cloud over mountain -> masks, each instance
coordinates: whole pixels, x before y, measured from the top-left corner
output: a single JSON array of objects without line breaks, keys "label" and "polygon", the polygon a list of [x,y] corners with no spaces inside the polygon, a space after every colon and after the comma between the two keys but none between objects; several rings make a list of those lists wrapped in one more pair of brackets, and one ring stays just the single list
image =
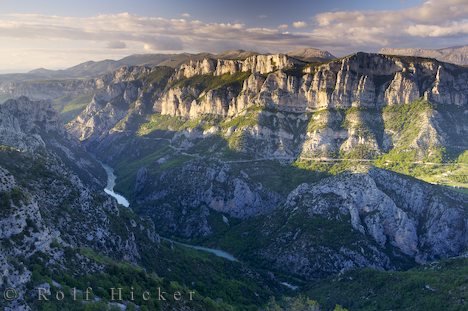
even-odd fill
[{"label": "cloud over mountain", "polygon": [[[78,17],[31,14],[10,14],[1,16],[0,27],[0,37],[5,44],[15,51],[21,51],[21,62],[19,56],[6,50],[0,49],[0,58],[10,57],[9,65],[19,62],[24,65],[24,56],[37,66],[53,66],[57,67],[70,65],[70,61],[77,62],[92,58],[100,58],[105,54],[122,56],[133,53],[165,51],[207,51],[214,52],[233,48],[254,49],[262,51],[284,51],[307,46],[320,47],[338,55],[349,53],[357,50],[376,51],[385,46],[406,47],[441,47],[466,43],[468,36],[468,7],[464,0],[432,0],[415,7],[397,10],[351,11],[338,11],[321,13],[311,17],[310,21],[297,21],[290,24],[291,30],[284,23],[279,27],[254,27],[238,22],[214,23],[191,19],[188,13],[184,13],[182,18],[172,19],[168,18],[141,16],[127,13],[99,15],[88,17]],[[63,53],[64,49],[74,51],[61,61],[54,54]],[[47,59],[48,54],[51,59],[49,64],[37,64],[38,59]],[[104,47],[101,42],[109,42]],[[0,62],[0,67],[6,66]]]}]

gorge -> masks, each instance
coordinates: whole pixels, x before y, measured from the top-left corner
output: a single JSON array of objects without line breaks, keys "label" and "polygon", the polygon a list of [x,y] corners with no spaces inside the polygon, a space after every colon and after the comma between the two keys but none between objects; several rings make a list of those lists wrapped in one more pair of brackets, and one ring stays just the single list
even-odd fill
[{"label": "gorge", "polygon": [[[142,65],[117,67],[111,72],[77,79],[0,82],[0,90],[4,96],[22,96],[0,104],[0,191],[2,205],[0,223],[1,248],[0,263],[5,279],[0,285],[21,288],[21,298],[14,303],[1,305],[12,310],[24,306],[38,307],[26,293],[37,285],[64,286],[121,282],[126,278],[133,282],[196,290],[199,297],[193,305],[150,305],[149,309],[182,310],[254,310],[265,308],[271,297],[286,301],[304,296],[315,299],[327,310],[339,303],[354,310],[399,303],[385,284],[393,284],[395,277],[418,285],[411,293],[427,305],[434,301],[442,305],[450,295],[449,310],[463,308],[466,281],[456,277],[466,272],[468,216],[467,204],[468,68],[431,59],[359,52],[336,60],[323,50],[320,59],[305,59],[306,51],[297,51],[295,55],[244,53],[186,56],[174,67]],[[368,298],[380,279],[382,284],[378,297]],[[125,302],[126,307],[146,306],[144,301]],[[63,119],[75,108],[74,116],[65,125]],[[358,292],[350,302],[348,288]],[[71,106],[60,106],[66,97]],[[436,269],[444,278],[433,278]],[[109,299],[100,292],[99,299]],[[426,285],[437,291],[424,290]]]}]

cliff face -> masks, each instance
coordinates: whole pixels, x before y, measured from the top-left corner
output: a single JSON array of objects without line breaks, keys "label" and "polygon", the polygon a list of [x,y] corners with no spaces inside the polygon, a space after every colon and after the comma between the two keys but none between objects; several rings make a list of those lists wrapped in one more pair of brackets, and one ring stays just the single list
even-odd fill
[{"label": "cliff face", "polygon": [[[258,105],[283,111],[302,113],[322,109],[344,109],[352,107],[367,108],[379,108],[391,105],[407,104],[421,98],[436,104],[466,107],[468,99],[467,69],[431,60],[359,53],[348,57],[317,66],[308,66],[284,55],[254,55],[242,61],[204,59],[200,61],[191,61],[181,66],[170,79],[161,94],[151,94],[140,78],[149,74],[149,69],[122,68],[113,75],[94,81],[101,91],[99,97],[93,101],[110,102],[125,93],[123,111],[136,101],[150,106],[149,100],[154,99],[153,106],[154,111],[173,116],[196,118],[206,114],[214,114],[222,116],[234,116],[246,108]],[[94,110],[88,109],[80,118],[89,118]],[[243,72],[252,74],[239,76]],[[130,90],[124,90],[127,84]]]},{"label": "cliff face", "polygon": [[[467,71],[459,67],[431,60],[411,59],[373,54],[358,53],[349,57],[314,67],[305,67],[302,74],[292,74],[287,70],[300,65],[285,56],[277,55],[266,56],[262,55],[250,57],[243,61],[214,61],[206,59],[201,62],[190,63],[182,67],[175,75],[176,79],[189,78],[196,75],[207,74],[219,75],[247,71],[254,73],[267,74],[265,79],[263,75],[254,74],[244,81],[238,96],[224,96],[221,92],[219,100],[226,103],[221,111],[212,110],[209,106],[214,101],[203,101],[204,91],[194,92],[190,89],[179,88],[168,90],[167,96],[163,96],[157,106],[165,107],[160,113],[189,117],[196,117],[207,111],[223,115],[233,115],[238,111],[234,107],[249,105],[261,105],[287,111],[302,112],[315,109],[361,107],[378,108],[383,106],[409,103],[421,97],[432,102],[447,105],[465,106],[468,100]],[[179,92],[185,100],[173,101],[171,92]],[[183,105],[184,109],[175,109]],[[197,84],[191,87],[197,89]]]},{"label": "cliff face", "polygon": [[[256,215],[265,215],[275,209],[284,199],[282,195],[265,188],[260,184],[249,177],[247,173],[238,174],[236,168],[229,164],[214,160],[208,164],[202,160],[195,160],[181,167],[167,170],[156,176],[152,173],[148,173],[148,168],[141,168],[138,173],[134,196],[143,214],[150,216],[155,222],[160,231],[167,235],[174,235],[186,238],[206,237],[215,233],[211,219],[219,218],[221,214],[236,218],[246,218]],[[166,160],[162,159],[159,164],[164,166]],[[192,177],[187,179],[187,175]]]},{"label": "cliff face", "polygon": [[50,132],[55,131],[64,136],[65,131],[61,125],[58,115],[52,107],[50,103],[44,102],[37,102],[33,105],[26,97],[22,97],[16,100],[10,100],[0,106],[0,139],[4,144],[15,148],[22,151],[34,150],[40,147],[45,147],[45,144],[40,135],[40,131]]},{"label": "cliff face", "polygon": [[[269,211],[268,206],[278,206],[285,196],[273,191],[265,191],[244,175],[229,177],[222,183],[217,183],[215,175],[203,174],[199,164],[191,164],[172,174],[162,173],[167,161],[174,158],[184,163],[186,157],[194,158],[235,152],[235,157],[246,157],[248,161],[278,160],[289,162],[322,158],[329,161],[348,159],[368,162],[391,152],[404,154],[410,151],[409,161],[429,161],[445,148],[458,152],[466,149],[468,130],[463,117],[466,113],[468,93],[467,85],[468,71],[461,67],[426,59],[360,53],[318,65],[306,65],[284,55],[255,55],[242,60],[219,60],[207,59],[187,63],[173,73],[168,74],[166,82],[156,86],[146,83],[148,75],[158,75],[158,68],[132,75],[130,69],[125,69],[103,82],[102,95],[95,97],[93,101],[79,117],[68,125],[69,130],[95,152],[111,161],[127,160],[126,149],[135,150],[135,159],[142,157],[151,162],[137,165],[142,171],[154,165],[162,175],[148,176],[145,183],[132,171],[125,177],[127,181],[137,180],[135,199],[148,204],[166,202],[168,197],[176,198],[184,213],[195,202],[202,218],[194,222],[192,213],[186,213],[187,221],[178,222],[176,216],[181,212],[177,206],[167,206],[161,214],[148,211],[159,224],[169,223],[173,227],[167,229],[169,233],[184,232],[184,236],[209,235],[212,230],[206,223],[211,211],[221,212],[237,218],[247,218]],[[197,186],[187,181],[187,188],[179,189],[182,180],[174,179],[172,175],[197,176],[196,180],[203,180],[203,190],[183,199],[177,193],[188,193]],[[239,188],[248,189],[249,199],[239,196]],[[161,148],[163,155],[159,157],[154,153]]]},{"label": "cliff face", "polygon": [[[152,104],[155,99],[159,97],[162,90],[165,86],[173,70],[167,67],[157,67],[152,69],[147,67],[124,67],[110,74],[101,77],[95,80],[97,88],[91,102],[87,106],[78,116],[67,125],[68,131],[81,140],[95,140],[107,136],[112,130],[117,131],[121,131],[125,129],[126,121],[133,115],[146,115],[152,113]],[[122,127],[115,127],[118,123]]]},{"label": "cliff face", "polygon": [[[168,71],[163,82],[155,85],[147,82],[149,76],[160,75],[160,69],[124,68],[114,74],[99,80],[100,90],[82,114],[67,126],[71,133],[83,141],[98,142],[111,133],[131,131],[139,127],[138,121],[152,113],[173,117],[200,120],[208,116],[215,116],[227,122],[239,118],[255,118],[256,122],[234,127],[213,127],[215,132],[229,140],[241,134],[246,143],[239,147],[244,151],[255,149],[257,156],[268,157],[275,155],[285,157],[334,157],[355,152],[354,157],[371,158],[400,146],[403,150],[406,146],[416,146],[418,159],[434,148],[458,146],[464,148],[465,142],[459,139],[468,133],[468,129],[461,118],[466,110],[468,98],[468,72],[465,68],[428,59],[359,53],[345,58],[318,65],[306,65],[284,55],[257,55],[241,60],[221,60],[206,59],[187,63],[173,73]],[[410,109],[420,121],[408,130],[403,125],[407,108],[421,99],[430,102],[432,106],[416,105],[419,109]],[[296,131],[288,125],[277,127],[278,121],[268,122],[267,111],[253,112],[260,107],[264,110],[275,111],[289,120],[296,120]],[[409,139],[404,144],[400,143],[402,137]],[[355,149],[364,150],[357,155]],[[395,120],[401,122],[400,126],[395,125]]]},{"label": "cliff face", "polygon": [[189,78],[197,75],[212,74],[218,76],[225,74],[233,74],[239,72],[247,72],[264,74],[279,70],[291,68],[296,65],[305,64],[302,62],[283,54],[275,54],[271,55],[256,55],[250,56],[243,60],[238,60],[214,59],[206,58],[200,61],[190,61],[187,63],[180,66],[175,75],[175,79]]},{"label": "cliff face", "polygon": [[[306,278],[313,278],[324,274],[341,272],[358,267],[395,268],[408,263],[407,259],[421,262],[462,253],[467,249],[468,241],[465,233],[468,227],[464,197],[387,171],[373,169],[366,173],[342,175],[325,179],[317,183],[301,185],[290,193],[283,207],[265,218],[255,220],[255,228],[246,225],[236,232],[244,232],[243,238],[248,241],[260,241],[255,256],[257,261],[266,261],[280,270],[289,271]],[[277,249],[283,250],[279,255]]]},{"label": "cliff face", "polygon": [[[193,238],[224,247],[246,262],[250,261],[307,279],[324,276],[359,267],[386,269],[403,268],[417,263],[464,254],[467,246],[466,196],[387,171],[349,164],[369,165],[381,155],[411,153],[410,164],[427,159],[445,147],[459,154],[466,149],[467,72],[464,68],[431,60],[359,53],[345,58],[317,65],[301,63],[287,56],[254,55],[242,60],[205,60],[189,63],[176,70],[140,67],[124,68],[94,81],[99,87],[92,101],[78,118],[68,124],[68,131],[82,141],[90,151],[116,168],[119,178],[117,190],[125,194],[139,213],[152,218],[161,234],[189,239]],[[9,161],[2,161],[2,181],[9,196],[15,183],[21,185],[20,190],[35,199],[11,204],[12,210],[30,210],[39,220],[38,209],[44,224],[44,236],[34,237],[48,245],[52,245],[49,232],[59,231],[57,236],[71,245],[102,249],[105,254],[125,256],[134,263],[144,256],[153,256],[155,252],[141,251],[142,245],[158,245],[152,226],[139,225],[139,218],[124,220],[115,217],[120,211],[110,199],[92,196],[102,185],[95,173],[92,158],[81,156],[76,145],[56,128],[56,116],[33,111],[24,120],[36,120],[30,124],[23,124],[20,113],[13,113],[15,105],[7,103],[3,115],[4,141],[16,149],[25,150],[24,161],[12,161],[15,157],[9,154]],[[44,145],[48,151],[44,177],[17,176],[17,171],[38,172],[34,168],[20,163],[36,163],[33,151],[41,150]],[[26,230],[22,223],[10,225],[13,213],[5,216],[5,231]],[[61,192],[70,199],[64,202],[49,198]],[[35,188],[27,189],[19,181],[27,179]],[[74,210],[87,220],[72,222],[76,217]],[[354,173],[340,174],[344,169],[352,169]],[[39,135],[33,142],[27,141],[35,134]],[[335,162],[351,167],[338,168]],[[68,206],[62,214],[58,206]],[[53,192],[46,192],[51,183]],[[9,262],[0,256],[0,263]],[[52,206],[50,213],[43,207]],[[122,234],[115,228],[125,228]]]}]

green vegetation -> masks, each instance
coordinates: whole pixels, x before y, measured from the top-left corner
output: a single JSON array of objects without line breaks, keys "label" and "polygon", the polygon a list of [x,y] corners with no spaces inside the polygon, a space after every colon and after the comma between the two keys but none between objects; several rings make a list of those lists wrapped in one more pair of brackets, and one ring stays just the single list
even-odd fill
[{"label": "green vegetation", "polygon": [[56,110],[60,113],[64,122],[65,123],[69,122],[81,113],[85,108],[92,100],[93,94],[85,94],[74,97],[69,95],[58,98],[53,101],[53,105]]},{"label": "green vegetation", "polygon": [[8,217],[10,212],[12,211],[12,207],[11,203],[15,205],[20,207],[21,203],[26,204],[30,201],[26,193],[22,192],[24,191],[18,187],[14,187],[11,191],[0,191],[0,206],[2,207],[0,210],[0,216],[4,217]]},{"label": "green vegetation", "polygon": [[303,167],[286,164],[282,165],[276,161],[272,160],[270,161],[259,161],[257,162],[233,164],[231,169],[236,170],[240,173],[240,171],[246,172],[251,180],[262,184],[269,189],[283,195],[287,195],[298,186],[303,183],[311,183],[319,180],[329,175],[327,172],[316,171],[307,169]]},{"label": "green vegetation", "polygon": [[457,159],[457,163],[468,164],[468,150],[465,150],[464,152],[459,155]]},{"label": "green vegetation", "polygon": [[389,106],[384,108],[383,113],[385,129],[393,133],[396,144],[389,152],[376,158],[375,163],[376,166],[412,176],[425,181],[460,188],[468,188],[468,184],[466,180],[466,176],[468,172],[468,166],[462,161],[466,161],[466,151],[459,155],[458,159],[450,160],[450,152],[443,147],[437,145],[437,142],[431,138],[425,138],[425,145],[418,144],[416,147],[415,142],[423,130],[425,123],[436,108],[430,103],[424,100],[419,100],[410,104]]},{"label": "green vegetation", "polygon": [[4,103],[6,101],[11,98],[11,95],[7,94],[0,94],[0,104]]},{"label": "green vegetation", "polygon": [[421,179],[427,182],[444,185],[458,189],[468,191],[468,165],[462,162],[455,161],[449,162],[444,161],[445,155],[445,149],[441,148],[434,148],[431,153],[421,159],[418,158],[416,150],[407,149],[403,150],[394,149],[378,158],[376,160],[374,164],[378,167],[384,168]]},{"label": "green vegetation", "polygon": [[157,67],[148,74],[143,77],[144,81],[144,84],[150,84],[162,86],[166,84],[171,75],[174,73],[174,69],[170,67],[164,66],[161,66]]},{"label": "green vegetation", "polygon": [[160,130],[165,130],[176,131],[182,129],[187,120],[183,118],[170,116],[169,115],[153,114],[147,122],[142,124],[137,132],[137,135],[142,136],[150,134],[155,131]]},{"label": "green vegetation", "polygon": [[[36,296],[31,295],[28,299],[34,310],[114,310],[108,302],[112,302],[111,288],[122,288],[123,301],[129,306],[130,310],[136,310],[136,305],[141,306],[141,310],[160,310],[166,305],[181,305],[169,293],[179,292],[185,297],[184,302],[198,310],[235,310],[230,305],[201,296],[196,291],[191,302],[188,295],[192,290],[173,281],[169,281],[154,275],[146,273],[143,269],[127,264],[123,264],[95,253],[90,250],[82,250],[81,254],[93,261],[104,265],[104,269],[100,272],[76,275],[76,271],[66,272],[44,267],[41,258],[37,256],[29,260],[37,263],[32,263],[32,280],[29,286],[32,294],[34,286],[45,283],[50,283],[52,295],[58,291],[63,291],[67,297],[62,301],[58,301],[52,298],[48,301],[38,301]],[[73,249],[66,249],[65,252],[70,264],[77,264]],[[165,297],[167,302],[159,301],[157,293],[158,288],[167,293]],[[85,301],[85,291],[89,286],[93,289],[89,297],[91,301]],[[142,294],[149,290],[151,299],[145,301]],[[78,289],[76,296],[77,301],[73,301],[73,288]],[[134,300],[132,303],[129,295],[132,288],[134,293]]]},{"label": "green vegetation", "polygon": [[250,76],[251,72],[238,72],[233,74],[224,74],[219,76],[215,76],[211,74],[200,75],[196,75],[192,77],[188,78],[184,78],[174,82],[174,84],[170,87],[196,87],[204,91],[214,90],[224,88],[230,88],[236,91],[236,92],[240,92],[244,80],[245,80]]},{"label": "green vegetation", "polygon": [[395,133],[398,138],[398,144],[394,148],[407,148],[416,139],[420,132],[422,126],[421,121],[426,115],[430,114],[433,108],[431,104],[423,100],[419,100],[409,104],[386,106],[383,110],[384,121],[386,129]]},{"label": "green vegetation", "polygon": [[258,120],[260,112],[258,109],[249,109],[244,115],[240,115],[232,118],[229,118],[224,121],[220,123],[221,128],[224,129],[228,129],[234,127],[232,128],[241,129],[247,127],[252,127],[258,124]]},{"label": "green vegetation", "polygon": [[[293,76],[299,78],[300,78],[305,74],[304,71],[305,67],[306,69],[306,65],[297,65],[291,68],[281,70],[289,76]],[[313,66],[312,64],[308,64],[308,67],[312,67]]]},{"label": "green vegetation", "polygon": [[323,109],[322,110],[318,110],[311,113],[308,124],[307,131],[310,133],[323,129],[330,127],[334,129],[341,127],[341,121],[343,118],[343,113],[341,110]]},{"label": "green vegetation", "polygon": [[[365,237],[356,231],[350,230],[349,219],[335,219],[331,220],[320,216],[316,216],[312,217],[301,212],[296,213],[286,214],[284,210],[280,209],[270,214],[265,220],[265,216],[260,216],[251,218],[238,223],[232,224],[229,230],[223,232],[210,238],[206,243],[210,245],[215,245],[221,248],[229,251],[239,258],[253,264],[258,268],[272,270],[272,263],[257,254],[258,250],[263,249],[267,249],[269,245],[276,243],[275,247],[279,247],[285,251],[288,249],[288,245],[280,242],[271,240],[273,236],[278,237],[300,231],[296,239],[306,239],[310,245],[318,247],[325,244],[329,247],[339,249],[343,244],[352,247],[359,244]],[[339,200],[338,197],[329,199]]]},{"label": "green vegetation", "polygon": [[[35,254],[24,263],[32,269],[32,279],[28,286],[30,294],[36,292],[32,289],[40,284],[48,283],[51,287],[52,294],[59,290],[63,291],[68,299],[60,301],[39,302],[32,294],[27,298],[33,309],[42,310],[108,310],[108,304],[111,300],[110,288],[123,288],[124,302],[132,309],[137,305],[142,306],[142,310],[161,310],[164,306],[164,302],[153,299],[144,302],[141,295],[145,290],[151,291],[151,297],[155,297],[158,287],[169,294],[179,290],[185,297],[190,291],[194,292],[192,301],[183,301],[196,310],[211,310],[215,311],[236,310],[243,310],[250,311],[258,310],[258,306],[267,302],[268,298],[277,295],[264,282],[264,277],[257,273],[253,275],[248,267],[207,254],[163,241],[157,250],[157,254],[144,254],[141,264],[147,268],[143,269],[127,262],[119,261],[103,255],[88,248],[78,249],[78,254],[73,248],[65,248],[66,271],[62,266],[44,266],[47,259],[45,255],[41,253]],[[89,287],[93,288],[91,299],[98,297],[99,301],[83,302],[83,290]],[[101,266],[98,271],[82,273],[81,262],[84,260],[90,268]],[[82,290],[77,293],[77,302],[72,301],[71,297],[73,287]],[[177,306],[178,302],[173,299],[169,298],[165,305]],[[131,287],[135,294],[134,306],[129,297]]]},{"label": "green vegetation", "polygon": [[353,271],[334,277],[313,283],[307,289],[308,295],[317,301],[327,309],[331,309],[336,303],[352,310],[413,310],[417,311],[436,310],[466,310],[466,298],[468,294],[468,259],[463,259],[454,259],[431,264],[405,271],[390,271],[386,272],[367,269]]},{"label": "green vegetation", "polygon": [[222,118],[219,116],[206,114],[201,117],[193,119],[189,119],[181,117],[169,116],[170,115],[152,114],[146,123],[141,124],[137,132],[137,136],[144,136],[149,135],[157,131],[182,131],[182,130],[198,128],[202,130],[206,130],[213,126],[219,125]]},{"label": "green vegetation", "polygon": [[[263,311],[320,311],[320,307],[317,301],[308,298],[302,295],[295,297],[283,297],[280,301],[276,301],[276,299],[272,297],[269,301],[265,308],[260,309]],[[338,308],[334,310],[339,310]]]}]

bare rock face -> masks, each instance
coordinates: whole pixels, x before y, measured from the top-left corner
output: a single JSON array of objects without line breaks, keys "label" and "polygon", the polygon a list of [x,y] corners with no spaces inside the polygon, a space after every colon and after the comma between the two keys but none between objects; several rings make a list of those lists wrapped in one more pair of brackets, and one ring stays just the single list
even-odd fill
[{"label": "bare rock face", "polygon": [[[214,127],[211,132],[227,139],[240,134],[246,144],[242,144],[243,151],[255,150],[257,157],[334,157],[355,152],[357,157],[369,159],[399,146],[402,133],[386,128],[392,117],[384,108],[393,106],[400,107],[423,98],[439,108],[416,112],[415,116],[419,121],[416,136],[406,143],[417,149],[420,159],[428,149],[452,145],[461,146],[459,138],[468,133],[468,129],[450,113],[451,109],[464,113],[468,103],[468,72],[465,68],[428,59],[358,53],[347,57],[319,65],[307,66],[295,64],[289,67],[288,62],[294,60],[283,55],[254,55],[241,60],[191,61],[180,68],[158,88],[148,85],[148,77],[158,73],[158,68],[152,69],[135,67],[122,69],[115,73],[102,78],[101,88],[87,108],[68,125],[69,132],[82,141],[89,143],[98,143],[114,133],[128,133],[138,128],[140,120],[152,113],[187,119],[201,119],[205,116],[215,116],[223,121],[243,116],[255,118],[256,122],[226,129]],[[258,107],[288,116],[269,123],[266,110],[257,117],[248,114]],[[247,65],[258,72],[242,74]],[[270,68],[271,63],[287,66],[282,69]],[[186,71],[190,73],[191,78],[177,78]],[[295,122],[296,126],[291,127],[280,120]],[[276,70],[269,73],[261,74],[265,70]],[[446,114],[438,112],[447,110]]]},{"label": "bare rock face", "polygon": [[[294,113],[303,113],[325,109],[348,109],[352,107],[367,109],[380,109],[386,106],[408,104],[419,98],[423,98],[435,104],[466,107],[468,100],[468,71],[464,68],[431,60],[374,54],[358,53],[353,55],[321,65],[308,66],[286,55],[254,55],[242,60],[214,60],[209,58],[184,64],[157,90],[149,85],[145,77],[158,71],[144,67],[123,68],[112,74],[107,75],[96,82],[99,86],[99,91],[90,104],[79,117],[69,124],[69,131],[82,140],[88,140],[101,137],[107,133],[124,130],[132,114],[143,115],[153,112],[173,116],[195,119],[207,114],[225,117],[235,117],[250,107],[259,106]],[[215,86],[209,87],[195,80],[181,85],[177,81],[201,76]],[[341,139],[343,133],[330,134]],[[247,76],[238,76],[244,72],[252,72]],[[317,132],[309,135],[323,135]]]},{"label": "bare rock face", "polygon": [[[125,85],[121,84],[111,84],[103,91],[94,96],[91,102],[79,116],[68,125],[70,132],[81,140],[85,140],[98,133],[103,136],[104,136],[121,120],[126,116],[130,107],[130,103],[137,101],[137,87],[133,85]],[[79,132],[75,130],[79,128]]]},{"label": "bare rock face", "polygon": [[461,106],[466,105],[468,100],[466,83],[467,71],[448,64],[442,64],[435,61],[421,60],[407,60],[402,58],[371,54],[358,53],[349,57],[320,66],[316,68],[312,78],[303,77],[305,85],[301,88],[306,90],[309,101],[308,107],[316,109],[318,108],[376,107],[395,104],[403,104],[408,103],[422,96],[427,99],[438,103],[439,96],[434,88],[441,82],[440,70],[445,70],[447,75],[443,79],[443,83],[447,83],[451,86],[444,89],[446,95],[454,100],[440,102]]},{"label": "bare rock face", "polygon": [[[155,73],[159,73],[161,69],[142,66],[140,67],[123,67],[112,73],[108,74],[96,79],[97,88],[92,100],[80,115],[67,125],[68,132],[80,140],[96,141],[114,131],[124,131],[127,121],[136,116],[140,116],[149,112],[153,109],[153,98],[159,96],[161,89],[166,85],[159,85],[159,82],[153,82],[147,78]],[[166,83],[165,79],[161,79]]]},{"label": "bare rock face", "polygon": [[[391,172],[372,168],[368,173],[346,174],[328,178],[314,184],[303,184],[290,193],[283,208],[256,225],[261,233],[256,232],[258,239],[269,236],[269,242],[258,250],[257,255],[280,269],[293,272],[307,278],[338,272],[358,267],[369,266],[386,269],[397,267],[406,260],[422,263],[431,260],[455,256],[466,251],[468,244],[466,233],[468,226],[465,197]],[[282,250],[280,254],[276,253],[278,249]]]},{"label": "bare rock face", "polygon": [[193,76],[197,75],[210,74],[214,72],[216,67],[216,62],[212,59],[206,58],[200,61],[194,61],[190,60],[187,64],[182,64],[176,74],[176,79],[187,78],[193,77]]},{"label": "bare rock face", "polygon": [[[219,60],[216,66],[207,60],[189,64],[190,70],[181,68],[176,76],[180,78],[188,70],[188,78],[200,73],[219,75],[248,71],[267,75],[266,79],[255,74],[245,81],[238,95],[226,93],[225,98],[219,98],[223,93],[216,94],[211,100],[224,102],[223,108],[214,110],[206,106],[211,102],[201,100],[206,93],[193,91],[189,96],[184,96],[185,102],[183,111],[177,109],[180,102],[171,100],[171,96],[161,98],[157,105],[166,108],[160,113],[194,118],[208,112],[225,116],[234,114],[239,110],[231,107],[245,107],[246,103],[276,108],[283,111],[300,112],[321,109],[358,107],[367,108],[377,108],[389,105],[407,104],[421,97],[435,103],[462,106],[466,105],[468,100],[468,87],[465,82],[468,75],[467,69],[423,59],[409,59],[373,54],[360,53],[313,68],[306,68],[302,75],[288,75],[287,69],[299,65],[284,55],[259,55],[250,57],[243,61]],[[256,86],[257,92],[253,91],[252,86]]]},{"label": "bare rock face", "polygon": [[249,71],[253,73],[257,73],[264,74],[283,69],[291,68],[295,65],[301,64],[301,62],[287,56],[283,54],[275,54],[273,55],[258,55],[247,58],[242,64],[242,71]]},{"label": "bare rock face", "polygon": [[256,55],[250,56],[243,60],[236,60],[220,59],[216,60],[209,58],[197,61],[190,61],[187,63],[180,66],[173,79],[189,78],[198,75],[212,74],[218,76],[225,74],[233,74],[239,72],[248,72],[264,74],[283,69],[291,68],[296,65],[303,64],[303,62],[283,54],[274,54],[270,55]]},{"label": "bare rock face", "polygon": [[[212,161],[208,164],[201,160],[189,162],[182,167],[165,171],[158,177],[147,175],[147,182],[139,187],[136,193],[136,199],[141,207],[144,214],[148,214],[155,222],[162,232],[173,235],[179,235],[189,239],[198,236],[207,236],[214,233],[207,220],[214,211],[238,218],[245,218],[268,213],[277,206],[283,198],[278,194],[263,188],[261,184],[253,181],[246,173],[236,174],[232,166],[216,161]],[[139,172],[137,179],[141,178]]]},{"label": "bare rock face", "polygon": [[40,135],[40,131],[49,132],[55,131],[63,135],[67,135],[62,126],[58,115],[52,107],[50,103],[44,101],[35,103],[33,106],[26,97],[22,97],[16,100],[9,100],[0,106],[0,139],[4,144],[15,148],[22,151],[31,150],[46,146]]},{"label": "bare rock face", "polygon": [[[453,197],[447,193],[435,194],[431,197],[423,195],[427,192],[437,191],[421,183],[414,184],[411,188],[400,187],[402,183],[411,183],[394,173],[374,169],[369,175],[350,175],[337,178],[330,184],[328,179],[311,187],[304,185],[294,191],[290,196],[286,204],[292,209],[297,206],[295,202],[301,202],[300,208],[307,208],[307,212],[310,216],[317,215],[329,218],[335,217],[336,213],[349,215],[352,228],[364,234],[369,234],[382,248],[387,243],[398,248],[402,253],[414,257],[417,261],[431,260],[441,257],[452,256],[461,252],[468,246],[468,241],[463,233],[467,228],[466,218],[462,216],[466,211],[460,196],[457,204],[450,204]],[[331,203],[332,196],[344,204],[336,205]],[[386,192],[390,188],[396,191],[387,196]],[[413,198],[405,203],[404,198]],[[420,220],[419,217],[428,217]],[[437,227],[432,226],[437,223]]]}]

